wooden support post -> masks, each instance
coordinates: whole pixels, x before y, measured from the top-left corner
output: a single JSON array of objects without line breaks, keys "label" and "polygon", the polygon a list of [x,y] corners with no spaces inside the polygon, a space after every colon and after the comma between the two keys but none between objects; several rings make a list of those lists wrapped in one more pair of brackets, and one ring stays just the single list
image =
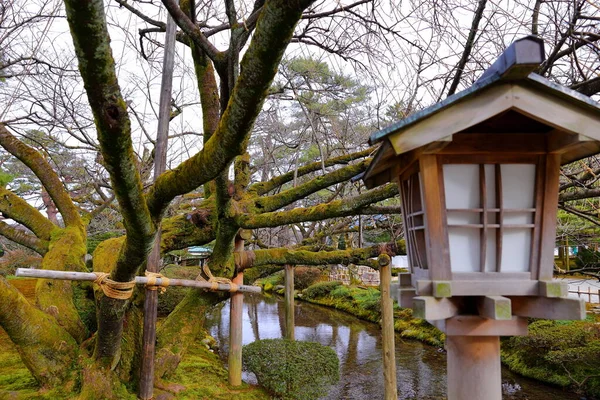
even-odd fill
[{"label": "wooden support post", "polygon": [[289,340],[295,340],[295,334],[294,305],[294,271],[292,265],[285,265],[285,319],[286,323],[285,330],[285,338]]},{"label": "wooden support post", "polygon": [[384,369],[384,400],[398,400],[395,353],[395,338],[393,310],[393,303],[390,290],[391,280],[391,272],[390,257],[386,255],[380,255],[378,260],[380,267],[380,280],[381,302],[382,324],[382,346]]},{"label": "wooden support post", "polygon": [[[242,329],[243,321],[243,293],[232,293],[230,301],[230,330],[229,335],[230,339],[228,360],[229,384],[233,386],[240,386],[242,383],[241,372],[242,374],[242,343],[243,333]],[[244,250],[244,240],[236,237],[235,250],[239,252]],[[243,272],[238,272],[232,281],[239,285],[243,284]]]},{"label": "wooden support post", "polygon": [[[176,25],[172,18],[168,17],[167,19],[161,88],[159,108],[159,116],[155,149],[154,180],[166,170],[168,131],[171,109],[171,97],[175,50]],[[156,286],[146,288],[145,294],[142,351],[140,378],[139,397],[144,400],[153,398],[154,374],[154,356],[156,337],[156,325],[158,296]],[[158,272],[161,259],[160,254],[160,243],[161,233],[160,226],[158,226],[153,249],[147,261],[146,269],[150,272]]]},{"label": "wooden support post", "polygon": [[498,336],[447,336],[446,340],[447,360],[447,400],[502,400],[501,383],[500,344]]},{"label": "wooden support post", "polygon": [[[156,338],[156,327],[158,299],[158,292],[156,287],[147,287],[145,291],[143,328],[142,347],[142,354],[140,376],[139,398],[144,400],[153,398],[154,376],[154,358]],[[159,228],[156,236],[152,251],[147,261],[146,270],[152,272],[158,272],[161,258],[160,255],[160,248],[161,232]]]}]

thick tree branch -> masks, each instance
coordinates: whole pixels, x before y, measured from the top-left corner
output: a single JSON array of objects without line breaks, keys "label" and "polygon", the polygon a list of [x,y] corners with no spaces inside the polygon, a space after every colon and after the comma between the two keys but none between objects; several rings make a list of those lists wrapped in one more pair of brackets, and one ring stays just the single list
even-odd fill
[{"label": "thick tree branch", "polygon": [[53,317],[39,310],[25,299],[21,293],[0,276],[0,325],[7,333],[13,343],[18,347],[21,359],[39,383],[44,387],[63,384],[74,370],[73,365],[78,358],[78,345],[69,334],[57,324]]},{"label": "thick tree branch", "polygon": [[[300,177],[322,169],[323,162],[318,161],[299,168],[296,173],[295,171],[291,171],[282,175],[273,178],[266,182],[261,182],[253,185],[249,188],[248,192],[258,195],[262,195],[277,188],[286,183],[291,182],[294,178],[294,176]],[[365,150],[328,159],[324,163],[325,167],[328,167],[340,164],[347,164],[351,161],[371,155],[377,147],[371,147]]]},{"label": "thick tree branch", "polygon": [[210,43],[206,37],[179,6],[175,0],[162,0],[163,3],[176,23],[191,39],[194,43],[206,53],[217,66],[217,68],[224,67],[225,57],[224,53],[220,52],[212,43]]},{"label": "thick tree branch", "polygon": [[265,265],[312,265],[316,266],[336,264],[360,264],[375,267],[369,260],[383,253],[393,256],[406,254],[406,250],[404,240],[400,241],[363,248],[329,251],[317,251],[297,250],[280,248],[253,250],[253,261],[246,265],[240,266],[242,270],[247,268]]},{"label": "thick tree branch", "polygon": [[[262,11],[251,43],[241,63],[241,72],[227,107],[214,134],[206,143],[202,150],[175,169],[167,172],[159,177],[147,194],[150,211],[154,215],[159,214],[174,196],[186,193],[215,178],[237,156],[245,152],[254,122],[259,113],[284,51],[290,40],[295,26],[301,15],[302,10],[312,3],[312,0],[288,2],[283,0],[274,0],[266,3]],[[275,36],[272,32],[279,32]]]},{"label": "thick tree branch", "polygon": [[600,196],[600,188],[596,188],[586,189],[577,188],[567,192],[559,193],[559,202],[565,202],[569,201],[585,199]]},{"label": "thick tree branch", "polygon": [[0,124],[0,145],[30,168],[33,173],[38,177],[59,210],[66,225],[81,225],[81,220],[78,211],[59,178],[50,165],[39,152],[14,137],[4,126]]},{"label": "thick tree branch", "polygon": [[22,230],[16,228],[8,224],[3,221],[0,221],[0,234],[6,238],[14,242],[24,246],[34,251],[43,256],[48,250],[49,241],[43,241],[36,237],[28,234]]},{"label": "thick tree branch", "polygon": [[4,187],[0,186],[0,211],[3,215],[20,223],[32,231],[39,239],[47,241],[50,240],[51,234],[57,227],[54,225],[35,208],[28,203],[23,199],[8,190]]},{"label": "thick tree branch", "polygon": [[261,197],[253,201],[254,205],[252,208],[259,212],[271,212],[290,204],[311,194],[335,184],[347,181],[351,178],[365,171],[372,160],[368,159],[353,165],[347,166],[321,176],[315,178],[305,183],[272,196]]},{"label": "thick tree branch", "polygon": [[125,102],[122,97],[115,71],[115,65],[110,46],[110,39],[106,24],[103,0],[65,0],[65,6],[81,74],[98,131],[98,135],[105,166],[109,173],[115,194],[120,206],[127,232],[127,239],[116,267],[113,272],[113,279],[119,281],[128,281],[133,278],[139,266],[144,262],[154,236],[154,227],[142,191],[142,185],[132,144],[130,123]]},{"label": "thick tree branch", "polygon": [[252,229],[268,227],[273,227],[302,222],[322,220],[331,218],[349,216],[360,212],[361,208],[376,202],[390,198],[398,194],[398,189],[396,183],[391,183],[353,197],[307,208],[296,208],[289,211],[271,212],[257,215],[249,214],[240,214],[235,218],[240,227],[247,229]]}]

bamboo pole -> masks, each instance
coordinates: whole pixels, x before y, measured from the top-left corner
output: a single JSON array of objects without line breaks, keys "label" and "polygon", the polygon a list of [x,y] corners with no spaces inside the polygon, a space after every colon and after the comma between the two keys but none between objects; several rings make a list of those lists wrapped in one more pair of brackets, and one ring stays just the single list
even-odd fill
[{"label": "bamboo pole", "polygon": [[292,265],[285,265],[285,325],[285,338],[289,340],[295,340],[295,335],[294,306],[294,271]]},{"label": "bamboo pole", "polygon": [[[229,335],[230,339],[228,361],[228,372],[229,384],[232,386],[240,386],[242,383],[241,372],[242,374],[242,345],[243,333],[242,329],[243,323],[243,293],[233,293],[230,302],[230,330]],[[239,252],[244,250],[244,240],[240,238],[236,238],[235,245],[235,251]],[[236,276],[232,279],[235,284],[243,284],[243,272],[238,272]]]},{"label": "bamboo pole", "polygon": [[380,266],[380,280],[381,302],[382,326],[382,348],[384,368],[384,400],[398,400],[396,371],[395,348],[395,337],[393,313],[393,302],[390,289],[391,283],[391,258],[387,255],[383,254],[378,257],[378,262]]},{"label": "bamboo pole", "polygon": [[[18,268],[15,276],[24,277],[65,280],[88,281],[95,281],[98,277],[93,273],[64,271],[44,270],[24,268]],[[213,286],[212,282],[180,279],[168,279],[168,286],[177,286],[192,287],[200,289],[211,290]],[[257,286],[242,285],[237,285],[237,292],[246,292],[261,293],[261,288]],[[219,291],[231,291],[231,285],[226,283],[219,283],[214,290]],[[134,282],[138,285],[146,285],[148,282],[148,277],[136,276]],[[161,278],[156,278],[156,286],[163,286],[165,280]]]}]

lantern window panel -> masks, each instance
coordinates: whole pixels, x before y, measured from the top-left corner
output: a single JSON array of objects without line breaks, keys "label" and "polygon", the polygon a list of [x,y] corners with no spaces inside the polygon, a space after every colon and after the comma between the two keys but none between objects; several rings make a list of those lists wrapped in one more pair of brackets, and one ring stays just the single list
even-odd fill
[{"label": "lantern window panel", "polygon": [[412,268],[428,269],[425,228],[425,218],[422,203],[422,190],[420,177],[418,173],[412,175],[407,179],[401,182],[401,194],[405,228],[405,237],[407,244],[407,251],[410,264]]},{"label": "lantern window panel", "polygon": [[532,238],[534,233],[536,164],[458,164],[447,163],[442,166],[450,255],[450,265],[452,273],[475,272],[530,272]]}]

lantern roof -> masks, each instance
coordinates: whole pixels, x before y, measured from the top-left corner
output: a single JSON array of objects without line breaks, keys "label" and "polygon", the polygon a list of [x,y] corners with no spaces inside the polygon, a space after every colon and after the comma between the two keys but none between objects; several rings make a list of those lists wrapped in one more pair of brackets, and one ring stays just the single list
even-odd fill
[{"label": "lantern roof", "polygon": [[[553,135],[553,142],[569,143],[568,149],[561,150],[561,164],[568,163],[600,152],[600,103],[576,91],[550,81],[533,72],[544,62],[544,46],[542,40],[534,36],[528,36],[512,43],[496,61],[472,86],[375,133],[368,139],[371,144],[383,142],[370,166],[362,177],[367,187],[371,188],[391,180],[390,161],[398,155],[439,142],[451,142],[453,134],[474,132],[481,133],[539,133]],[[548,152],[555,151],[549,145]]]}]

